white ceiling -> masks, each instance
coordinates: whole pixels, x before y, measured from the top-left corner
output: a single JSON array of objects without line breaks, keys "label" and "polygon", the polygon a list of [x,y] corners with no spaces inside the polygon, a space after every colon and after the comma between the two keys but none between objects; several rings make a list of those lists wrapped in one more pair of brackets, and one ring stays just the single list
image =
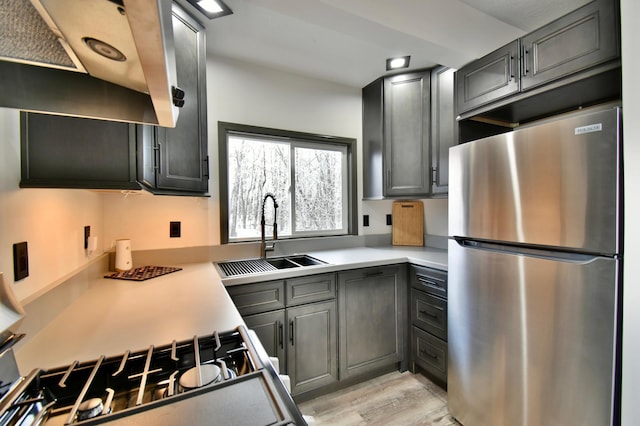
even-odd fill
[{"label": "white ceiling", "polygon": [[388,57],[411,55],[411,69],[430,67],[439,64],[457,68],[589,2],[589,0],[224,0],[235,14],[209,21],[184,1],[180,2],[207,27],[207,47],[209,54],[233,58],[356,87],[362,87],[385,73],[385,62]]}]

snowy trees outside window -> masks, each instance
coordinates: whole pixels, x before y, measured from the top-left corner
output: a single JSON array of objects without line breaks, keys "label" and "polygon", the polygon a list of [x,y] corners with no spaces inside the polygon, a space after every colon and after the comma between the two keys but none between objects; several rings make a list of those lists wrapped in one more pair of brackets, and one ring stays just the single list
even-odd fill
[{"label": "snowy trees outside window", "polygon": [[[227,132],[226,137],[226,181],[228,221],[228,241],[245,241],[260,238],[260,222],[262,203],[265,194],[269,192],[274,194],[278,203],[277,220],[279,238],[330,235],[343,235],[349,233],[349,208],[350,186],[349,144],[332,142],[324,143],[311,140],[236,132]],[[271,235],[270,225],[274,222],[272,200],[268,200],[265,208],[266,234]]]}]

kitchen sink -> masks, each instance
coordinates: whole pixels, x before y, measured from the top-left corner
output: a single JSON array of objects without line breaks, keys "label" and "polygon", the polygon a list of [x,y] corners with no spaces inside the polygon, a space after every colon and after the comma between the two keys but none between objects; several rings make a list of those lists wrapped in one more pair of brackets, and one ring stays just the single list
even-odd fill
[{"label": "kitchen sink", "polygon": [[318,265],[327,263],[308,255],[293,255],[289,256],[263,259],[260,258],[216,263],[218,268],[224,277],[229,277],[241,275],[272,271]]}]

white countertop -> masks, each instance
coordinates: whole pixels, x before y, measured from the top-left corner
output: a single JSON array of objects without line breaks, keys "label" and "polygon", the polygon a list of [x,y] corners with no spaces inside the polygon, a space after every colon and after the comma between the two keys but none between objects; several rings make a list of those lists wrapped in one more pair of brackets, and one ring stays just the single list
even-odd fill
[{"label": "white countertop", "polygon": [[145,349],[152,345],[158,346],[210,333],[216,330],[230,330],[244,323],[224,288],[212,263],[180,265],[183,270],[141,282],[100,278],[83,294],[54,320],[26,343],[17,345],[15,352],[20,370],[23,375],[35,368],[51,368],[67,365],[75,360],[88,361],[103,356],[117,355],[127,350],[135,351]]},{"label": "white countertop", "polygon": [[407,262],[443,270],[447,269],[447,250],[422,247],[372,247],[307,252],[328,264],[222,279],[212,263],[179,265],[184,270],[140,282],[99,278],[66,309],[38,333],[27,341],[16,346],[15,353],[21,373],[25,375],[35,368],[48,369],[67,365],[76,360],[85,361],[96,359],[102,355],[108,356],[117,355],[127,350],[136,351],[147,349],[151,345],[159,346],[201,335],[209,334],[216,330],[230,330],[244,323],[223,286],[233,285],[365,267]]}]

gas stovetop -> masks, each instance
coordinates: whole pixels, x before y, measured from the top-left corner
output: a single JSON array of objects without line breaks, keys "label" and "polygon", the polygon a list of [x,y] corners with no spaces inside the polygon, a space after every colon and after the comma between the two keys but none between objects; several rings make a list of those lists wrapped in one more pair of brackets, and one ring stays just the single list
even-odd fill
[{"label": "gas stovetop", "polygon": [[[174,408],[185,404],[185,399],[194,398],[193,405],[206,395],[207,400],[197,410],[215,405],[215,400],[220,400],[232,393],[232,386],[237,383],[244,394],[252,387],[264,390],[267,406],[267,413],[274,412],[273,421],[253,419],[258,424],[295,424],[286,414],[287,395],[279,395],[278,389],[273,389],[274,377],[252,344],[244,327],[240,327],[235,330],[192,338],[133,353],[127,351],[118,356],[104,357],[88,362],[75,362],[68,366],[49,370],[35,370],[27,377],[21,377],[11,384],[0,383],[0,387],[11,388],[0,400],[0,425],[86,425],[113,422],[135,416],[135,423],[154,424],[161,407],[168,405],[178,421],[193,425],[192,413]],[[230,407],[226,402],[207,418],[207,424],[222,410],[227,411]],[[162,419],[163,425],[167,420],[166,416]],[[233,410],[242,409],[241,405]]]}]

